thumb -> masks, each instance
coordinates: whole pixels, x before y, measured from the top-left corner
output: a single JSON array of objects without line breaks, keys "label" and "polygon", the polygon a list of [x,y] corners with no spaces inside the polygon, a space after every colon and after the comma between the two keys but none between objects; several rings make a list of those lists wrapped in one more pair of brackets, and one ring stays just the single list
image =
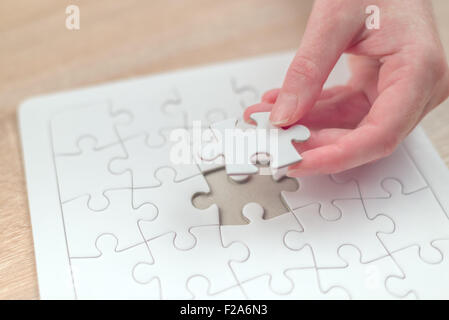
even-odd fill
[{"label": "thumb", "polygon": [[351,44],[354,40],[363,30],[365,9],[363,5],[356,5],[357,2],[345,0],[317,0],[314,5],[300,46],[288,70],[278,97],[273,107],[270,119],[273,124],[279,126],[287,126],[293,124],[303,117],[313,106],[320,95],[324,83],[341,55]]}]

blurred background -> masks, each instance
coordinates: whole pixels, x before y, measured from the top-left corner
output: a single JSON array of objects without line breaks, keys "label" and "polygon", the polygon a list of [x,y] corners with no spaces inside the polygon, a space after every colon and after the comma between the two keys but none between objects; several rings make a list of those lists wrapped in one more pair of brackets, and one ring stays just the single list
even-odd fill
[{"label": "blurred background", "polygon": [[[29,218],[16,115],[17,108],[22,99],[35,95],[168,70],[298,48],[313,1],[309,0],[231,0],[223,1],[201,0],[38,0],[1,0],[0,5],[0,298],[38,298],[38,292],[34,261],[31,230]],[[443,158],[449,164],[449,112],[447,101],[424,120],[424,127]],[[449,53],[449,0],[433,0],[435,13],[444,46]],[[80,10],[80,30],[70,30],[66,28],[66,8],[70,5],[77,5]]]}]

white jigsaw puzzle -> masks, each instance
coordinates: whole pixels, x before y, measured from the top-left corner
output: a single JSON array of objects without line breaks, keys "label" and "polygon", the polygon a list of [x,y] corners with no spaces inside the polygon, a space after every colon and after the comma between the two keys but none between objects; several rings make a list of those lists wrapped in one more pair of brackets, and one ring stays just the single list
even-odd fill
[{"label": "white jigsaw puzzle", "polygon": [[367,198],[376,198],[387,197],[388,193],[381,186],[382,181],[386,178],[395,178],[401,182],[404,186],[404,193],[409,193],[421,189],[427,185],[421,174],[406,151],[404,146],[400,145],[389,157],[334,175],[337,182],[345,182],[352,179],[356,181],[359,185],[362,197]]},{"label": "white jigsaw puzzle", "polygon": [[136,188],[153,187],[160,186],[161,182],[155,177],[155,172],[162,167],[168,167],[173,168],[176,172],[175,181],[182,181],[201,173],[196,163],[192,162],[178,163],[173,163],[171,151],[174,145],[181,142],[174,142],[170,141],[159,147],[152,147],[147,144],[147,135],[140,135],[123,142],[127,155],[124,157],[117,157],[110,160],[109,167],[110,171],[114,174],[119,175],[126,173],[130,174],[132,178],[132,187]]},{"label": "white jigsaw puzzle", "polygon": [[[221,232],[224,245],[237,241],[244,243],[249,249],[251,254],[246,262],[231,264],[232,268],[240,282],[260,275],[267,274],[271,275],[270,282],[270,286],[278,293],[286,293],[292,290],[293,286],[292,281],[284,276],[284,271],[289,268],[312,267],[314,266],[312,254],[308,247],[301,250],[291,250],[284,245],[283,238],[288,231],[295,230],[301,230],[301,228],[293,215],[289,212],[267,220],[263,219],[264,210],[258,203],[249,203],[243,207],[243,214],[249,221],[249,225],[232,226],[221,226]],[[280,260],[284,261],[281,265],[277,262]]]},{"label": "white jigsaw puzzle", "polygon": [[335,203],[342,213],[341,217],[337,220],[330,221],[322,218],[319,212],[319,205],[310,205],[293,211],[299,222],[303,226],[304,231],[289,231],[285,237],[285,243],[289,248],[298,250],[307,245],[311,247],[315,258],[317,267],[321,268],[326,267],[332,267],[345,266],[344,262],[338,255],[338,248],[343,245],[347,244],[351,244],[358,247],[362,252],[361,262],[368,262],[389,255],[377,237],[378,232],[393,232],[394,228],[393,222],[385,216],[379,215],[371,219],[366,216],[362,202],[359,198],[355,200],[337,200]]},{"label": "white jigsaw puzzle", "polygon": [[134,271],[134,277],[139,283],[146,284],[159,279],[162,289],[162,297],[165,299],[187,299],[191,298],[187,285],[191,277],[197,275],[202,275],[211,280],[209,289],[209,293],[213,295],[223,291],[234,287],[238,283],[229,266],[230,261],[241,262],[248,258],[249,252],[244,245],[237,243],[233,243],[223,246],[220,237],[219,226],[205,226],[194,228],[192,232],[198,240],[195,246],[188,250],[178,250],[173,246],[174,234],[170,233],[152,240],[148,244],[155,263],[150,263],[144,262],[136,264]]},{"label": "white jigsaw puzzle", "polygon": [[186,124],[185,115],[180,107],[181,101],[175,90],[171,89],[166,91],[156,92],[150,89],[149,92],[145,92],[145,97],[130,97],[126,96],[115,99],[112,103],[111,111],[113,115],[120,114],[126,112],[132,116],[132,123],[117,123],[115,126],[119,135],[122,140],[142,134],[146,135],[146,141],[149,147],[153,147],[162,146],[167,140],[162,131],[178,128],[183,128]]},{"label": "white jigsaw puzzle", "polygon": [[318,269],[318,273],[322,289],[326,291],[336,286],[341,287],[346,289],[351,299],[362,300],[377,300],[398,299],[389,293],[385,287],[385,283],[388,277],[393,276],[402,276],[402,272],[391,257],[387,256],[365,263],[361,263],[361,253],[359,249],[351,245],[343,245],[338,250],[338,254],[346,263],[345,267],[337,268],[322,268]]},{"label": "white jigsaw puzzle", "polygon": [[117,238],[117,243],[116,250],[121,251],[128,248],[143,242],[143,239],[138,225],[139,221],[152,221],[157,217],[158,209],[152,203],[144,203],[137,207],[133,207],[132,202],[132,189],[119,189],[105,192],[105,196],[110,199],[110,203],[104,210],[94,211],[86,207],[86,196],[67,202],[63,204],[64,219],[65,223],[70,257],[90,257],[98,255],[98,251],[94,243],[100,235],[105,233],[114,234]]},{"label": "white jigsaw puzzle", "polygon": [[421,258],[429,262],[437,261],[441,259],[441,252],[432,246],[432,242],[438,239],[449,238],[449,220],[429,188],[425,188],[409,194],[405,194],[402,186],[397,180],[391,179],[383,180],[383,185],[386,190],[391,193],[389,198],[381,199],[366,199],[365,202],[367,212],[370,218],[380,214],[384,214],[391,218],[395,224],[395,229],[393,233],[379,235],[381,240],[390,252],[413,245],[418,245],[420,249],[420,254]]},{"label": "white jigsaw puzzle", "polygon": [[436,263],[428,263],[420,259],[419,247],[413,246],[393,253],[393,257],[403,271],[406,276],[398,277],[393,275],[387,279],[387,286],[392,293],[396,294],[400,297],[414,296],[419,299],[432,299],[430,300],[442,299],[447,300],[449,296],[449,239],[443,240],[435,241],[434,245],[445,255],[442,260]]},{"label": "white jigsaw puzzle", "polygon": [[247,299],[240,285],[238,284],[232,287],[223,290],[218,292],[211,292],[211,284],[210,280],[205,277],[201,275],[195,275],[187,280],[187,289],[191,294],[191,299],[202,300],[243,300]]},{"label": "white jigsaw puzzle", "polygon": [[[216,142],[214,132],[206,129],[211,125],[220,130],[231,128],[256,130],[256,126],[241,122],[244,107],[257,102],[265,91],[280,86],[294,53],[286,53],[155,75],[33,98],[24,102],[20,108],[20,125],[40,295],[44,299],[334,299],[449,298],[448,256],[449,172],[420,128],[415,129],[405,141],[390,157],[336,175],[298,178],[299,190],[282,193],[286,212],[272,219],[264,219],[261,204],[251,203],[235,214],[249,219],[248,224],[220,226],[218,205],[201,210],[193,206],[192,196],[210,191],[204,175],[225,168],[240,185],[248,182],[248,174],[257,173],[256,162],[271,166],[258,174],[272,174],[275,181],[284,176],[288,165],[301,159],[292,141],[302,141],[308,137],[308,129],[296,126],[279,132],[279,158],[271,145],[258,148],[257,143],[242,146],[239,152],[250,154],[242,167],[226,168],[226,149],[204,156],[201,149],[195,149],[191,135],[198,126],[202,131],[201,142]],[[350,77],[345,57],[336,66],[324,87],[344,84]],[[263,134],[262,141],[271,127],[267,112],[252,115]],[[186,144],[178,144],[169,137],[177,128],[184,128],[188,137]],[[187,143],[194,153],[187,153],[188,163],[172,161]],[[261,196],[268,189],[260,185]],[[211,192],[221,192],[220,188],[213,187]]]},{"label": "white jigsaw puzzle", "polygon": [[[232,115],[240,115],[244,109],[243,105],[251,101],[256,101],[255,95],[258,94],[253,91],[247,86],[244,88],[237,87],[234,79],[231,76],[227,77],[214,77],[208,81],[214,82],[214,86],[210,86],[198,87],[194,79],[190,79],[176,88],[182,101],[182,109],[185,113],[188,128],[194,121],[201,121],[202,127],[206,128],[214,122],[226,119]],[[214,101],[209,100],[214,96],[219,96],[222,98]]]},{"label": "white jigsaw puzzle", "polygon": [[87,204],[92,210],[104,210],[109,204],[109,200],[105,197],[104,192],[111,189],[126,188],[131,187],[131,177],[127,174],[119,176],[112,174],[108,169],[108,163],[112,158],[125,155],[120,143],[99,150],[95,150],[96,143],[93,139],[86,137],[79,141],[81,152],[77,154],[61,155],[55,157],[56,167],[58,179],[60,195],[62,203],[69,201],[81,196],[88,195]]},{"label": "white jigsaw puzzle", "polygon": [[268,274],[248,281],[242,282],[241,286],[250,299],[283,300],[345,300],[349,298],[348,293],[342,287],[333,287],[325,291],[322,291],[319,285],[318,276],[315,268],[305,268],[301,269],[291,269],[285,271],[285,276],[291,280],[294,286],[293,286],[292,290],[284,294],[278,294],[271,290],[270,285],[271,278]]},{"label": "white jigsaw puzzle", "polygon": [[337,220],[341,215],[341,211],[333,202],[339,199],[355,199],[359,198],[359,191],[354,180],[346,183],[337,183],[328,175],[317,175],[312,177],[302,177],[297,179],[299,186],[298,190],[294,191],[282,191],[282,198],[291,210],[293,210],[315,203],[319,203],[320,206],[319,210],[322,217],[331,220]]},{"label": "white jigsaw puzzle", "polygon": [[180,249],[189,249],[196,245],[197,239],[191,234],[190,229],[194,227],[212,225],[219,226],[219,208],[215,204],[206,209],[200,210],[193,206],[192,199],[195,194],[202,193],[209,193],[210,189],[203,175],[197,175],[188,180],[177,182],[174,181],[175,173],[172,168],[162,168],[156,172],[156,177],[162,182],[161,187],[134,189],[132,201],[135,206],[140,206],[146,203],[153,203],[158,210],[157,217],[151,221],[140,220],[139,224],[143,235],[146,240],[150,240],[169,232],[175,232],[176,236],[174,242],[175,246]]},{"label": "white jigsaw puzzle", "polygon": [[[115,129],[116,125],[130,125],[132,117],[129,111],[123,111],[112,114],[112,106],[110,101],[101,101],[101,102],[89,104],[86,106],[78,106],[70,110],[56,114],[51,120],[51,127],[54,149],[55,154],[75,154],[80,152],[78,142],[85,137],[89,137],[95,141],[94,148],[100,149],[119,142],[119,138]],[[106,125],[98,125],[101,123]]]},{"label": "white jigsaw puzzle", "polygon": [[72,268],[74,278],[74,282],[77,292],[77,298],[82,299],[160,299],[160,290],[159,283],[155,282],[148,284],[142,284],[134,280],[133,275],[133,268],[138,263],[151,263],[152,259],[147,247],[145,244],[138,245],[123,251],[116,251],[118,239],[114,235],[108,234],[104,234],[97,239],[96,245],[100,253],[97,257],[79,258],[72,258],[70,261]]}]

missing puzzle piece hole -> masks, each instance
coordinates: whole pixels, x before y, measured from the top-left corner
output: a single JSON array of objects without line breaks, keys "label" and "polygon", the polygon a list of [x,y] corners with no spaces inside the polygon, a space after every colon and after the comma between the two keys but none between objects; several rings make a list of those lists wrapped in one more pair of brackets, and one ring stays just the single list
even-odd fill
[{"label": "missing puzzle piece hole", "polygon": [[210,194],[197,194],[191,199],[194,206],[200,209],[204,209],[213,204],[217,204],[219,208],[220,222],[221,225],[243,225],[249,223],[242,214],[242,210],[245,205],[250,202],[255,202],[260,204],[264,209],[264,219],[268,219],[276,217],[290,211],[280,196],[282,191],[294,191],[298,189],[298,184],[296,179],[286,177],[276,180],[270,175],[253,175],[245,177],[246,181],[240,181],[236,182],[231,180],[224,169],[221,169],[203,174],[211,190]]}]

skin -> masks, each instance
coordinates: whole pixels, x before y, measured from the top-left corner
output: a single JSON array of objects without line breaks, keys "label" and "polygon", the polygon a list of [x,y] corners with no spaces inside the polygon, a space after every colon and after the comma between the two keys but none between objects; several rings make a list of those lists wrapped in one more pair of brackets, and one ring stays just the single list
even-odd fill
[{"label": "skin", "polygon": [[[261,102],[246,109],[244,115],[246,121],[251,122],[250,114],[263,111],[271,111],[270,121],[276,126],[283,127],[298,123],[308,126],[311,131],[311,137],[306,143],[295,145],[304,158],[301,162],[290,167],[287,174],[292,177],[335,173],[367,163],[389,155],[420,121],[424,116],[447,98],[449,94],[449,74],[445,54],[435,24],[430,0],[316,0],[300,46],[288,70],[282,87],[265,92]],[[352,75],[347,85],[322,90],[323,85],[338,59],[344,53],[349,53],[349,63]],[[368,16],[364,10],[369,5],[377,5],[380,9],[380,29],[366,29],[365,21]]]}]

